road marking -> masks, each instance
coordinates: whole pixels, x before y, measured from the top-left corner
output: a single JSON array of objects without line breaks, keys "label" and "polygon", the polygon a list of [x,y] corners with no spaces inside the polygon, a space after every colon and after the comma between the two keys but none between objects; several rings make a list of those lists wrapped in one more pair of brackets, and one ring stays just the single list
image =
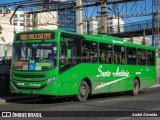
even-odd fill
[{"label": "road marking", "polygon": [[153,109],[151,109],[151,111],[160,110],[160,107]]},{"label": "road marking", "polygon": [[124,117],[116,119],[117,120],[124,120],[129,118],[131,117]]},{"label": "road marking", "polygon": [[5,100],[0,98],[0,104],[5,104],[7,102]]},{"label": "road marking", "polygon": [[97,102],[104,102],[115,101],[123,99],[127,99],[125,98],[121,98],[117,99],[112,99],[100,101]]},{"label": "road marking", "polygon": [[156,85],[149,87],[150,88],[160,87],[160,84]]}]

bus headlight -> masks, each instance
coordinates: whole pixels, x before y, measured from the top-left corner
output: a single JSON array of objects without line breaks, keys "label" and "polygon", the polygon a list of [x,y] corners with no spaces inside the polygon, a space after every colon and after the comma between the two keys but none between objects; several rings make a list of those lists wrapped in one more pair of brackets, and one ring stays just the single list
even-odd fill
[{"label": "bus headlight", "polygon": [[55,76],[53,77],[48,79],[47,84],[48,85],[54,81],[55,81],[56,77]]}]

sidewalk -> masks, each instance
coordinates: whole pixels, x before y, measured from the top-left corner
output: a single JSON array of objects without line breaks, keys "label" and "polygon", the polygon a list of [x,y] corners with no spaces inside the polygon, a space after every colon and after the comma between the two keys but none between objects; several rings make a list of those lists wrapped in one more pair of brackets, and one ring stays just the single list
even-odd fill
[{"label": "sidewalk", "polygon": [[13,94],[8,92],[10,91],[5,91],[2,89],[0,89],[0,104],[5,104],[7,102],[12,102],[21,100],[25,100],[29,99],[38,98],[38,95],[34,95],[20,94]]},{"label": "sidewalk", "polygon": [[17,101],[26,100],[38,98],[38,96],[34,95],[10,95],[6,96],[0,97],[0,104],[5,104],[7,102],[12,102]]}]

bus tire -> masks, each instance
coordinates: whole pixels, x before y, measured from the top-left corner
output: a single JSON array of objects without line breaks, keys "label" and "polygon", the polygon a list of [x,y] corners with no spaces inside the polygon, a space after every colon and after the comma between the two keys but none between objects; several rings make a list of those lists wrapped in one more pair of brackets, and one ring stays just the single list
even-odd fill
[{"label": "bus tire", "polygon": [[77,96],[76,94],[76,99],[81,102],[85,101],[86,100],[87,100],[89,93],[89,87],[86,81],[82,81],[79,86],[79,90]]},{"label": "bus tire", "polygon": [[133,96],[134,96],[138,95],[140,87],[140,83],[139,83],[138,79],[134,79],[133,83],[132,84],[132,92]]},{"label": "bus tire", "polygon": [[39,95],[39,96],[42,100],[44,102],[51,102],[52,98],[52,96],[46,95]]}]

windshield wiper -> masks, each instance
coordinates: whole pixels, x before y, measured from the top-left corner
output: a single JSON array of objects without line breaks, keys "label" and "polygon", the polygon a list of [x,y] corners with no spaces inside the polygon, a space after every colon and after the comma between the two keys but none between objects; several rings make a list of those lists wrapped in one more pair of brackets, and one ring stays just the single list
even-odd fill
[{"label": "windshield wiper", "polygon": [[42,39],[40,43],[39,43],[37,47],[40,47],[42,43],[43,44],[45,41],[46,40]]}]

